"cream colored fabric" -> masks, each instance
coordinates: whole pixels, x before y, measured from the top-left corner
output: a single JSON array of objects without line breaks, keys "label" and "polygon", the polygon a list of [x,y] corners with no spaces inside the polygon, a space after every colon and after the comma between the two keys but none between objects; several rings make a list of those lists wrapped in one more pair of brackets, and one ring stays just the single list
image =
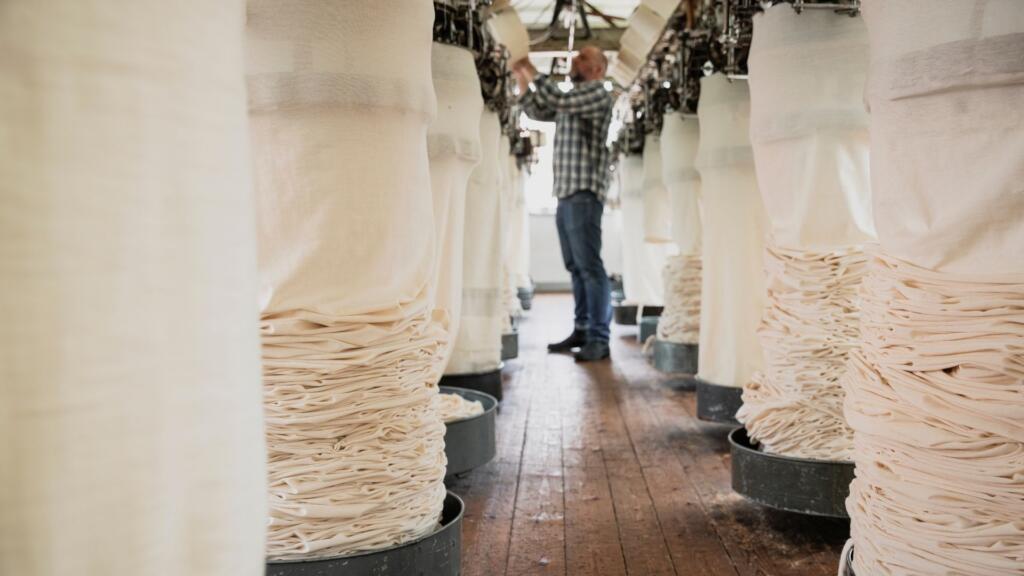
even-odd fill
[{"label": "cream colored fabric", "polygon": [[817,253],[800,250],[787,250],[770,244],[765,251],[767,295],[765,312],[758,333],[764,352],[764,368],[745,385],[743,404],[737,416],[766,452],[823,460],[852,460],[853,435],[842,414],[844,394],[839,379],[845,373],[849,353],[860,345],[858,288],[866,272],[866,257],[860,248]]},{"label": "cream colored fabric", "polygon": [[671,256],[667,259],[663,271],[665,300],[664,309],[657,325],[657,336],[659,340],[687,344],[698,344],[699,338],[701,292],[701,256],[692,254]]},{"label": "cream colored fabric", "polygon": [[[866,13],[871,38],[872,72],[866,92],[872,118],[872,180],[875,190],[874,208],[879,239],[887,254],[933,270],[962,273],[990,273],[1007,267],[1006,256],[1020,256],[1024,245],[1024,229],[1021,225],[1024,135],[1021,103],[1024,99],[1024,4],[1013,0],[981,0],[952,3],[937,12],[927,0],[898,0],[885,7],[873,1]],[[935,14],[910,24],[911,13]]]},{"label": "cream colored fabric", "polygon": [[653,244],[644,242],[643,160],[640,155],[625,155],[619,159],[619,173],[621,192],[622,234],[622,261],[624,290],[626,302],[634,305],[651,306],[662,306],[664,299],[662,273],[666,259],[673,253],[675,247],[670,244]]},{"label": "cream colored fabric", "polygon": [[1009,0],[950,3],[937,12],[928,0],[870,0],[863,5],[871,43],[871,72],[866,93],[871,112],[873,196],[881,254],[863,284],[862,350],[855,352],[844,385],[847,393],[845,415],[855,434],[856,477],[848,501],[855,547],[854,568],[858,574],[886,575],[920,574],[1021,575],[1024,565],[1024,322],[1024,204],[1024,119],[1020,108],[1024,94],[1024,4]]},{"label": "cream colored fabric", "polygon": [[0,5],[0,305],[0,533],[0,573],[13,576],[237,574],[262,575],[266,482],[261,416],[255,282],[255,244],[246,125],[242,51],[243,3],[71,0],[7,0]]},{"label": "cream colored fabric", "polygon": [[434,228],[426,130],[436,109],[430,73],[433,4],[423,0],[394,1],[344,0],[338,2],[249,0],[247,34],[250,131],[254,157],[261,284],[264,390],[271,510],[267,553],[272,559],[344,554],[385,547],[423,536],[436,527],[445,493],[444,426],[437,413],[435,381],[444,341],[444,317],[433,318]]},{"label": "cream colored fabric", "polygon": [[[855,545],[854,568],[857,574],[899,575],[937,574],[1019,576],[1024,566],[1024,379],[1024,272],[987,276],[930,271],[883,255],[873,265],[865,282],[862,318],[863,347],[852,354],[850,371],[844,379],[847,394],[845,416],[855,432],[854,457],[857,467],[847,506],[852,519],[852,537]],[[1017,255],[1016,270],[1024,270]]]},{"label": "cream colored fabric", "polygon": [[620,50],[636,55],[641,61],[645,60],[652,47],[657,43],[666,24],[666,19],[648,6],[641,3],[630,17],[625,31],[622,35],[620,41]]},{"label": "cream colored fabric", "polygon": [[685,117],[681,114],[676,113],[665,115],[660,140],[661,148],[663,179],[668,192],[671,215],[671,236],[680,253],[686,255],[701,255],[701,217],[700,196],[701,192],[700,175],[695,166],[695,162],[699,147],[700,128],[697,117]]},{"label": "cream colored fabric", "polygon": [[680,0],[642,0],[641,4],[649,8],[664,19],[669,19],[680,4]]},{"label": "cream colored fabric", "polygon": [[609,66],[608,76],[612,78],[622,86],[627,86],[632,83],[638,71],[636,68],[630,65],[625,57],[626,52],[620,49]]},{"label": "cream colored fabric", "polygon": [[463,262],[464,266],[462,316],[453,354],[445,370],[445,374],[467,374],[493,371],[500,367],[501,339],[504,310],[501,302],[502,272],[502,232],[499,155],[500,124],[496,113],[484,108],[480,123],[482,160],[471,175],[467,192]]},{"label": "cream colored fabric", "polygon": [[748,132],[749,114],[749,90],[746,82],[729,80],[719,73],[702,79],[699,111],[700,145],[696,166],[700,173],[703,216],[702,259],[703,263],[698,378],[717,385],[739,387],[749,380],[752,374],[762,366],[762,352],[755,332],[762,314],[764,298],[764,276],[762,267],[764,212],[755,177]]},{"label": "cream colored fabric", "polygon": [[874,227],[870,207],[868,120],[861,100],[867,69],[867,33],[862,19],[826,10],[810,10],[797,14],[790,6],[779,4],[756,16],[749,60],[751,96],[751,134],[759,184],[771,228],[765,259],[767,282],[766,308],[759,331],[766,366],[745,385],[743,406],[737,416],[765,451],[800,457],[830,460],[849,460],[852,455],[852,433],[842,417],[843,392],[839,383],[850,350],[859,344],[857,288],[865,273],[864,243],[874,241]]},{"label": "cream colored fabric", "polygon": [[669,208],[664,211],[670,215],[671,238],[679,251],[679,255],[668,259],[663,270],[665,307],[659,320],[657,333],[659,340],[696,345],[699,341],[701,285],[701,262],[700,178],[694,165],[699,145],[699,123],[695,117],[686,118],[677,113],[664,116],[660,141],[664,184],[668,192]]},{"label": "cream colored fabric", "polygon": [[496,39],[509,50],[509,62],[516,62],[528,55],[529,51],[529,38],[527,30],[513,6],[505,6],[495,10],[487,22],[487,26]]},{"label": "cream colored fabric", "polygon": [[530,264],[530,250],[529,217],[525,194],[525,176],[522,169],[518,166],[515,156],[510,155],[507,160],[509,178],[508,183],[510,200],[509,204],[508,229],[506,236],[507,248],[507,257],[515,288],[532,288],[532,283],[529,270]]},{"label": "cream colored fabric", "polygon": [[516,224],[516,206],[517,200],[514,195],[513,180],[513,171],[518,171],[511,153],[511,144],[507,135],[503,132],[500,136],[498,153],[499,183],[498,189],[500,194],[501,210],[500,214],[502,235],[501,240],[501,297],[503,310],[502,317],[502,333],[506,334],[514,332],[513,319],[520,317],[523,311],[518,296],[518,289],[515,274],[513,273],[514,265],[511,259],[513,255],[511,242]]},{"label": "cream colored fabric", "polygon": [[643,191],[644,213],[644,241],[651,243],[662,243],[671,242],[672,211],[670,206],[669,195],[663,176],[660,138],[654,134],[647,134],[643,157]]},{"label": "cream colored fabric", "polygon": [[461,319],[463,261],[463,246],[466,194],[470,173],[480,160],[480,118],[483,108],[480,85],[472,52],[465,49],[435,42],[432,46],[431,63],[433,85],[437,101],[437,116],[430,125],[428,133],[428,148],[436,245],[432,286],[436,289],[435,308],[447,316],[448,340],[439,364],[442,370],[451,355]]},{"label": "cream colored fabric", "polygon": [[438,395],[438,411],[443,421],[447,423],[484,414],[484,409],[481,402],[468,400],[457,394],[451,393],[442,393]]}]

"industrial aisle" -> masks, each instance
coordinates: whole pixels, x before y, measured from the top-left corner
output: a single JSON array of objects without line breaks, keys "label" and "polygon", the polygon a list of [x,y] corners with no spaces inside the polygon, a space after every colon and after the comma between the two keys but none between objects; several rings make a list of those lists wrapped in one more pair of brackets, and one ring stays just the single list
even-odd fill
[{"label": "industrial aisle", "polygon": [[725,427],[697,421],[693,394],[671,390],[642,356],[634,328],[613,327],[613,363],[577,365],[569,355],[547,355],[545,342],[560,337],[571,324],[572,301],[568,295],[538,295],[520,330],[520,357],[505,368],[505,396],[498,418],[498,455],[490,464],[456,481],[452,487],[467,503],[463,537],[463,576],[521,576],[534,574],[580,576],[713,576],[724,575],[833,576],[849,522],[806,517],[764,509],[739,497],[730,489],[730,465]]}]

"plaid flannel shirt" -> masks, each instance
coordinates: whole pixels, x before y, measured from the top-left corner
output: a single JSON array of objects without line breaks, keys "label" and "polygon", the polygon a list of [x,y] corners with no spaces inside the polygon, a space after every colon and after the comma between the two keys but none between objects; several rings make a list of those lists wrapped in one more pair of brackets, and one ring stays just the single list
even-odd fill
[{"label": "plaid flannel shirt", "polygon": [[613,105],[612,95],[605,89],[602,81],[577,82],[569,92],[564,92],[545,75],[538,75],[528,91],[520,100],[522,108],[530,118],[542,121],[554,121],[556,125],[553,162],[554,182],[553,192],[555,197],[564,198],[578,191],[588,190],[594,193],[603,204],[606,198],[609,181],[610,152],[606,143]]}]

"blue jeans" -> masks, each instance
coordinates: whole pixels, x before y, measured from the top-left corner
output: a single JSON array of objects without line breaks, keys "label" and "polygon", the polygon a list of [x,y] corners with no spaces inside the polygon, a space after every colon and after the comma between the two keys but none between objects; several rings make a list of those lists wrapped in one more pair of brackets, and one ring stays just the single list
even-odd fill
[{"label": "blue jeans", "polygon": [[610,334],[609,326],[611,314],[610,285],[601,256],[602,232],[601,228],[603,205],[591,191],[580,191],[559,200],[556,213],[556,222],[564,264],[571,276],[575,307],[575,327],[586,332],[586,339],[607,342]]}]

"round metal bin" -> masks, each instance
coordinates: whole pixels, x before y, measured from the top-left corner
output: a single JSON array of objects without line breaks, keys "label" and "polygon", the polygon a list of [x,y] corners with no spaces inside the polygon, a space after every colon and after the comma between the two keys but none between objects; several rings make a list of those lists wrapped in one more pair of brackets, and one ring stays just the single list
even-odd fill
[{"label": "round metal bin", "polygon": [[391,575],[414,576],[459,576],[461,569],[461,531],[464,507],[462,500],[449,491],[444,502],[440,523],[435,531],[420,539],[386,549],[348,556],[307,560],[267,561],[265,576],[382,576]]},{"label": "round metal bin", "polygon": [[853,462],[816,460],[767,453],[760,450],[750,439],[744,427],[732,431],[729,436],[732,459],[732,487],[734,491],[757,503],[773,508],[807,515],[848,518],[845,502],[849,494],[849,485],[854,477],[854,466]]},{"label": "round metal bin", "polygon": [[486,464],[494,458],[496,450],[495,418],[498,402],[493,396],[473,390],[443,386],[439,388],[441,393],[457,394],[468,400],[481,402],[485,411],[479,415],[446,423],[445,444],[445,453],[448,461],[446,476],[461,474]]}]

